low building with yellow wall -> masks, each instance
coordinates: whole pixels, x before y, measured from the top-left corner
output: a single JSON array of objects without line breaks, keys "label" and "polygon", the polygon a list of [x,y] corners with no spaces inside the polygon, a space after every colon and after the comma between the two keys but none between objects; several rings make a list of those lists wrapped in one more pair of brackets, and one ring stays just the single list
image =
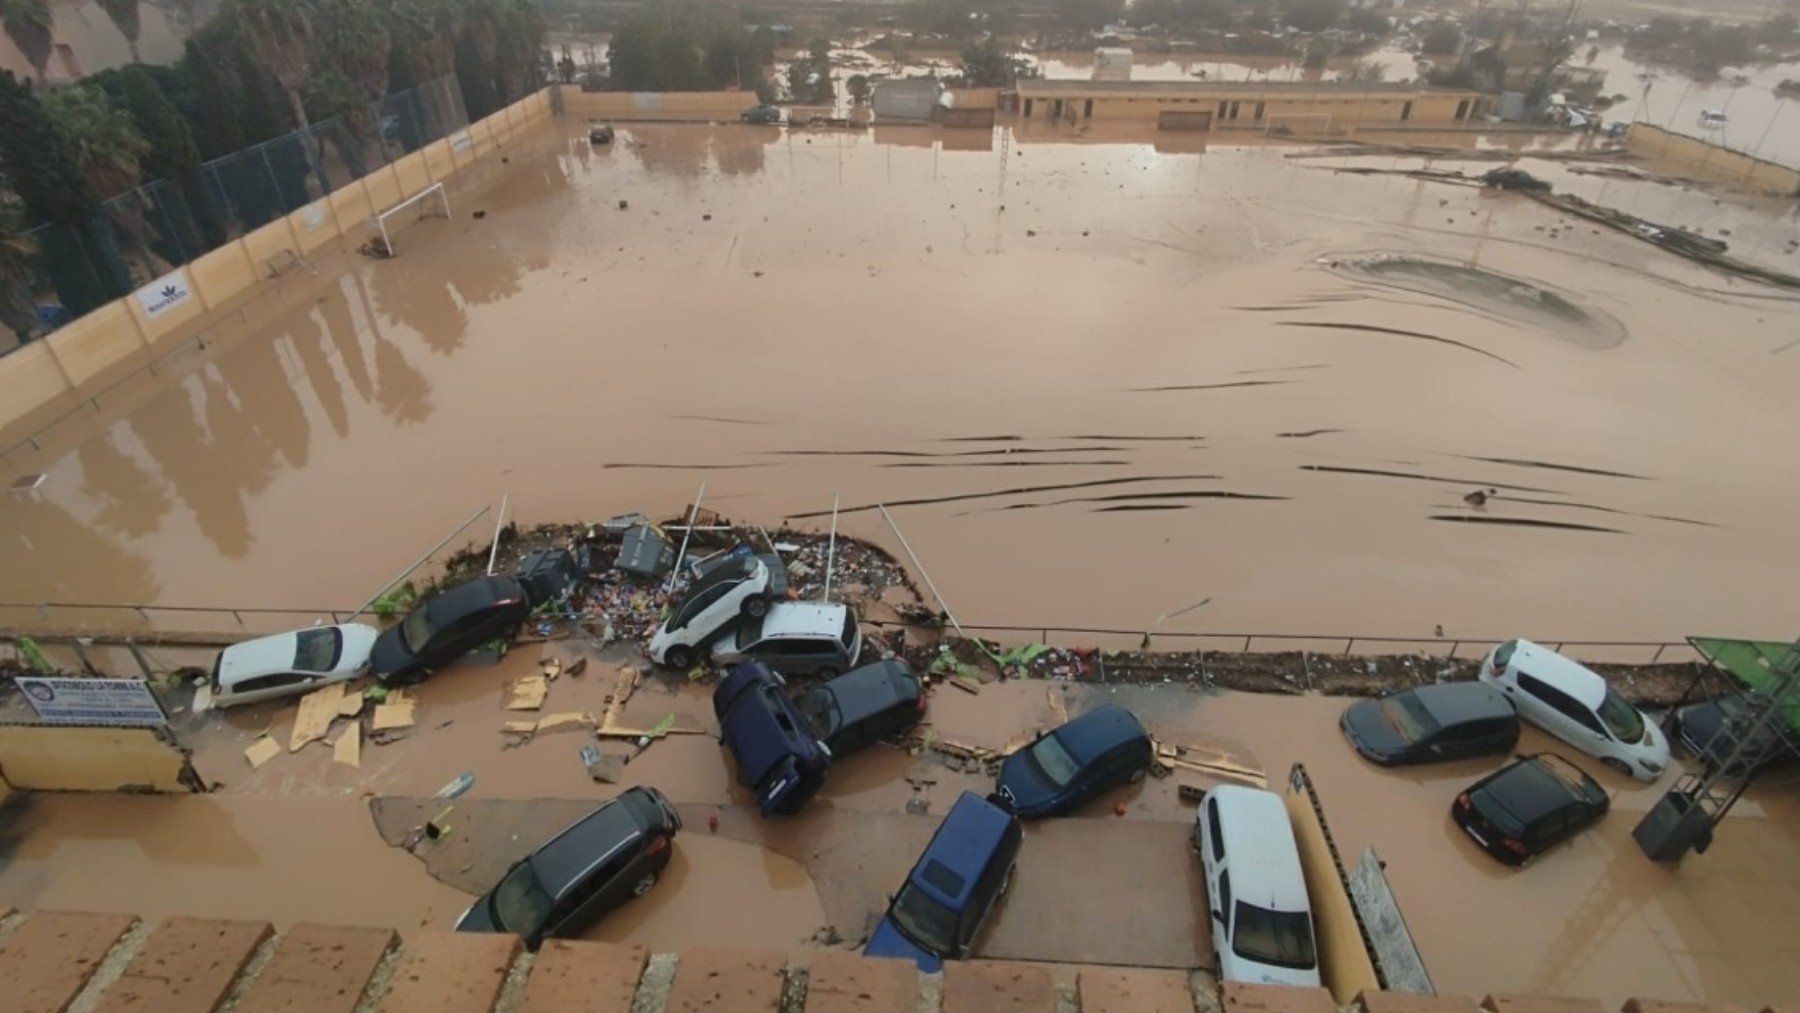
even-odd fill
[{"label": "low building with yellow wall", "polygon": [[1478,92],[1399,83],[1239,82],[1026,80],[1017,83],[1017,112],[1026,120],[1077,122],[1096,120],[1154,121],[1159,128],[1192,130],[1251,129],[1272,133],[1331,134],[1358,128],[1387,127],[1453,128],[1467,125],[1477,113],[1481,96]]}]

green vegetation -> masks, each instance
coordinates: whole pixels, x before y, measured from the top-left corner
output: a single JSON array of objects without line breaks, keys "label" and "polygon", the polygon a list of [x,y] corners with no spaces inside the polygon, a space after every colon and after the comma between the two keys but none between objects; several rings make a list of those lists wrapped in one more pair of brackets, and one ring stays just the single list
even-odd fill
[{"label": "green vegetation", "polygon": [[965,47],[960,54],[964,84],[973,87],[1008,87],[1028,71],[1029,65],[1027,61],[1013,55],[993,38],[989,38]]},{"label": "green vegetation", "polygon": [[722,8],[687,0],[656,0],[633,14],[611,39],[609,88],[639,91],[690,91],[735,88],[762,90],[765,68],[774,62],[776,38],[772,30],[761,29],[754,33]]}]

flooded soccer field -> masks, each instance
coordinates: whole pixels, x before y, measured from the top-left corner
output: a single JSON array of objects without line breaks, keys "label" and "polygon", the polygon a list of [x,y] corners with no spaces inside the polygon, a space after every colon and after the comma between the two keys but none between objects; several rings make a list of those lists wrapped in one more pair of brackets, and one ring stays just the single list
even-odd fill
[{"label": "flooded soccer field", "polygon": [[[1789,392],[1800,368],[1793,297],[1702,270],[1622,234],[1597,231],[1512,195],[1398,176],[1337,173],[1370,159],[1295,158],[1293,148],[909,127],[842,133],[705,125],[632,125],[610,147],[590,148],[578,122],[559,121],[469,205],[402,231],[396,260],[356,263],[264,333],[216,350],[92,437],[17,466],[46,474],[35,492],[0,497],[0,599],[351,609],[480,506],[507,495],[520,521],[677,512],[705,481],[708,505],[742,520],[825,525],[836,495],[846,531],[889,542],[875,503],[886,503],[965,623],[1138,628],[1205,596],[1213,601],[1159,630],[1363,634],[1670,640],[1694,631],[1781,635],[1790,619],[1800,543],[1788,536],[1799,425]],[[1782,262],[1785,213],[1672,187],[1571,178],[1608,203],[1678,208],[1688,221],[1739,224],[1734,254]]]}]

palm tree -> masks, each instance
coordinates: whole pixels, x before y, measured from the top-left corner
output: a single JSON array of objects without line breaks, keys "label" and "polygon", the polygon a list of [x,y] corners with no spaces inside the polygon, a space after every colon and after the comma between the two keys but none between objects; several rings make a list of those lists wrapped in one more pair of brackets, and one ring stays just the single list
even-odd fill
[{"label": "palm tree", "polygon": [[103,201],[138,184],[142,158],[151,147],[139,132],[128,114],[112,106],[105,92],[94,86],[80,85],[51,93],[43,99],[46,109],[75,147],[78,167]]},{"label": "palm tree", "polygon": [[382,19],[362,0],[325,0],[314,20],[319,53],[359,87],[365,101],[376,101],[385,96],[388,91],[390,34]]},{"label": "palm tree", "polygon": [[0,326],[10,330],[21,344],[37,332],[39,324],[34,305],[32,261],[37,254],[36,244],[25,231],[23,208],[9,191],[0,191]]},{"label": "palm tree", "polygon": [[132,63],[142,63],[138,47],[138,41],[141,31],[139,0],[95,0],[126,39]]},{"label": "palm tree", "polygon": [[312,4],[301,0],[233,0],[230,10],[236,17],[256,56],[274,76],[287,96],[297,129],[303,130],[309,125],[301,92],[308,78],[313,37]]},{"label": "palm tree", "polygon": [[49,0],[0,0],[0,26],[34,68],[38,82],[42,85],[53,46],[54,22]]}]

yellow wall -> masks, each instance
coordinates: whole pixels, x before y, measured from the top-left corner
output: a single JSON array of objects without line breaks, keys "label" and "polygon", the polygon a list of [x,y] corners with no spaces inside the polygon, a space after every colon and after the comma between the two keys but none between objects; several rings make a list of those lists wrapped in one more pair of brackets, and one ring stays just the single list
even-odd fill
[{"label": "yellow wall", "polygon": [[[1329,116],[1332,129],[1357,125],[1405,123],[1426,126],[1455,126],[1458,104],[1467,99],[1473,106],[1474,94],[1368,93],[1308,93],[1208,92],[1198,89],[1191,95],[1145,95],[1126,97],[1093,93],[1091,118],[1154,121],[1162,111],[1214,111],[1213,129],[1264,129],[1272,120],[1278,123],[1285,117],[1304,117],[1321,121]],[[1029,97],[1033,104],[1031,119],[1049,118],[1054,100],[1063,100],[1062,118],[1086,118],[1089,96],[1078,93],[1045,97],[1025,91],[1020,94],[1021,101]],[[1219,106],[1237,103],[1237,119],[1219,115]],[[1263,119],[1256,119],[1257,102],[1263,102]],[[1405,108],[1408,101],[1413,104],[1409,114]]]},{"label": "yellow wall", "polygon": [[391,164],[394,176],[398,184],[400,191],[408,195],[415,194],[430,185],[433,181],[427,169],[424,153],[421,149]]},{"label": "yellow wall", "polygon": [[1320,969],[1323,981],[1339,1005],[1349,1006],[1359,991],[1379,989],[1379,982],[1360,931],[1348,892],[1331,855],[1323,827],[1307,793],[1289,783],[1283,797],[1294,830],[1319,944]]},{"label": "yellow wall", "polygon": [[[309,254],[324,247],[338,238],[340,231],[330,198],[323,198],[290,215],[288,219],[302,254]],[[343,189],[359,192],[362,188],[357,184],[353,183]]]},{"label": "yellow wall", "polygon": [[1756,189],[1787,194],[1800,193],[1800,170],[1760,159],[1694,138],[1643,123],[1634,123],[1626,139],[1626,148],[1634,153],[1665,160],[1682,171],[1707,178],[1738,183]]},{"label": "yellow wall", "polygon": [[[580,92],[564,89],[565,112],[572,116],[618,120],[684,120],[735,119],[741,112],[758,104],[753,92],[706,92],[645,94],[614,92]],[[547,113],[547,106],[536,114],[541,116]]]},{"label": "yellow wall", "polygon": [[182,749],[158,737],[156,730],[21,725],[0,727],[0,771],[9,785],[24,790],[115,791],[125,788],[144,788],[160,792],[186,792],[192,789],[181,779],[188,760]]},{"label": "yellow wall", "polygon": [[94,311],[54,332],[45,339],[70,381],[77,385],[88,382],[145,347],[145,342],[123,301],[116,301]]},{"label": "yellow wall", "polygon": [[449,140],[440,140],[429,145],[423,149],[424,161],[432,181],[446,179],[454,173],[454,163]]},{"label": "yellow wall", "polygon": [[189,264],[187,269],[191,283],[202,293],[208,305],[216,310],[247,293],[262,275],[261,266],[253,263],[247,246],[241,243],[233,242],[198,258]]},{"label": "yellow wall", "polygon": [[47,343],[39,340],[0,357],[0,392],[0,432],[72,388],[71,384],[56,361]]}]

